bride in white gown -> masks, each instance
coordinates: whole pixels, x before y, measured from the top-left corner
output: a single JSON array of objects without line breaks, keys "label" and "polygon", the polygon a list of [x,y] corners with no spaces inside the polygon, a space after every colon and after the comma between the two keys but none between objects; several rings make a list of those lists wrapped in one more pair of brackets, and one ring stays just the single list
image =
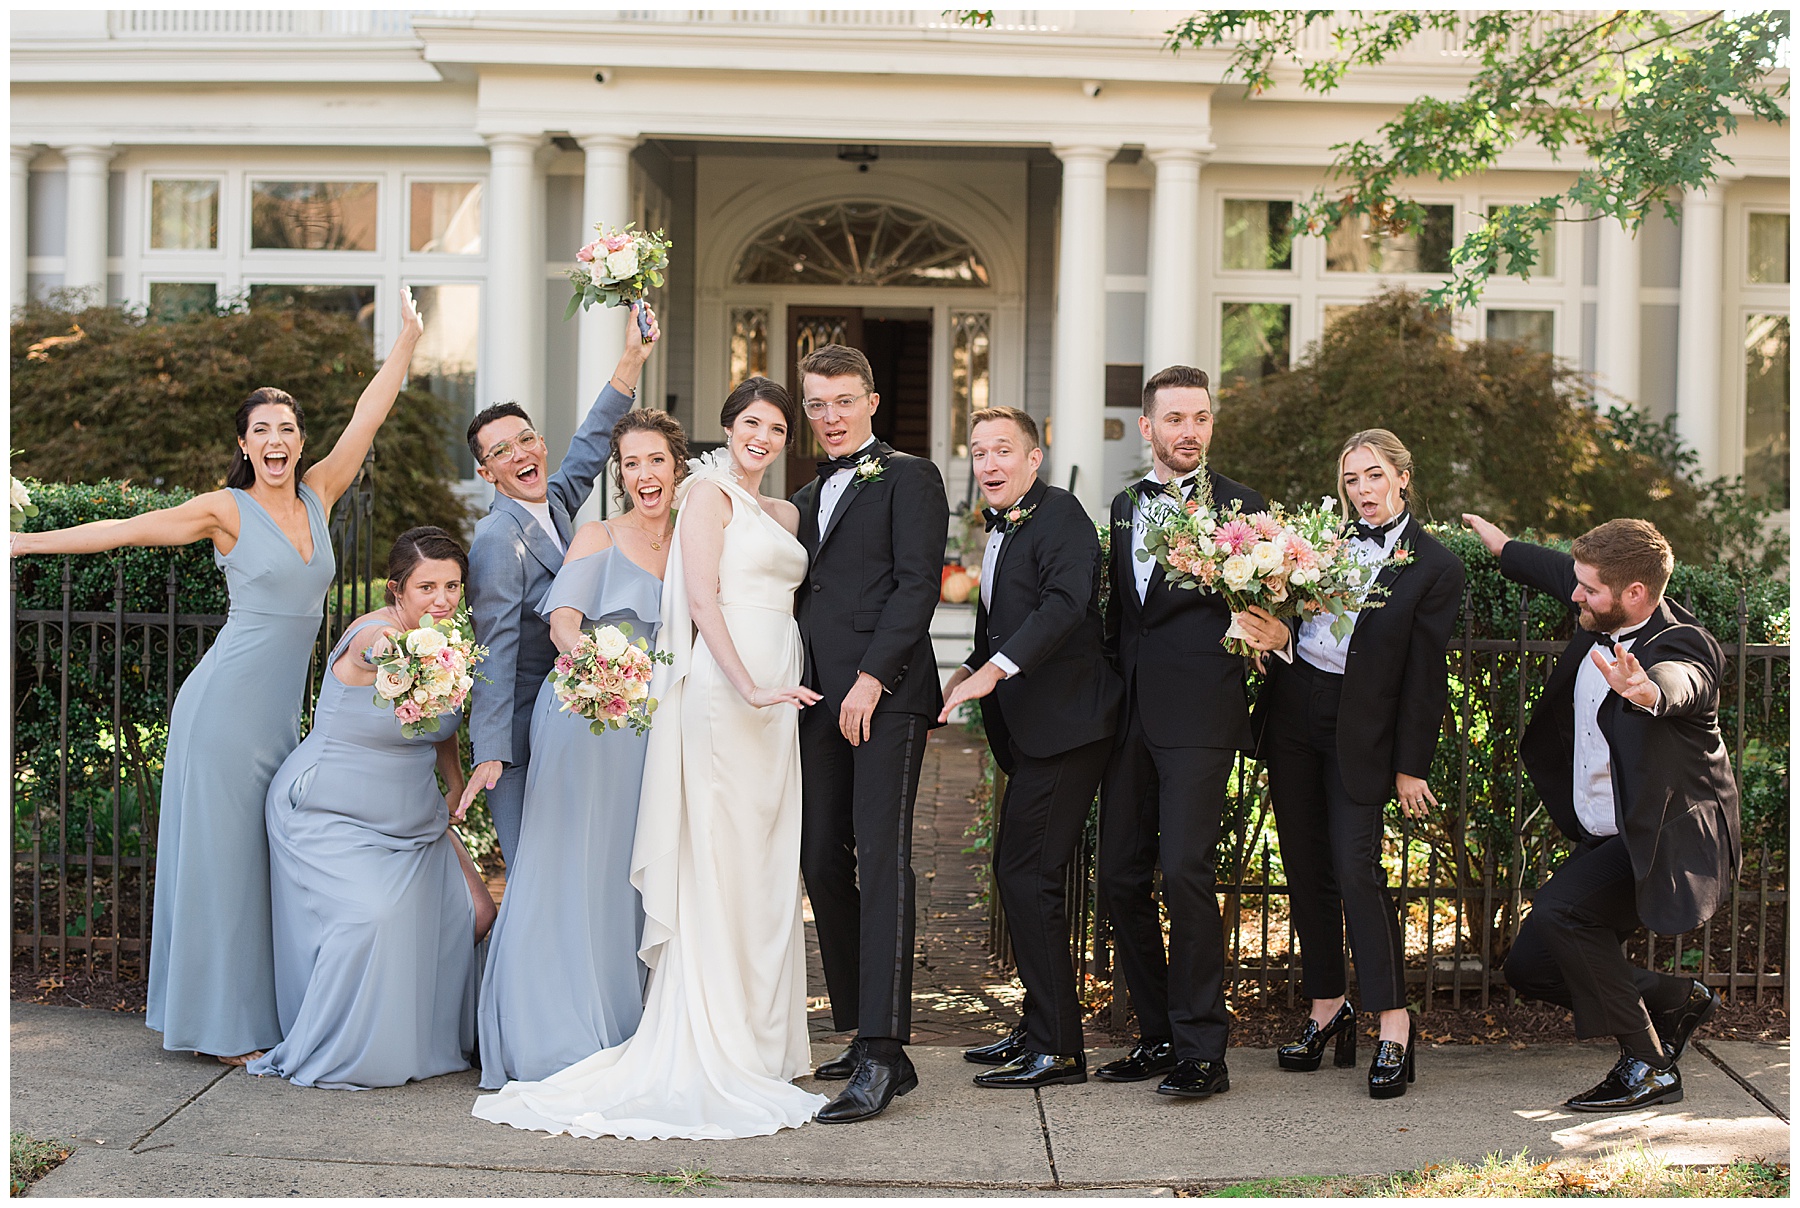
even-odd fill
[{"label": "bride in white gown", "polygon": [[791,603],[807,566],[794,505],[757,494],[763,473],[783,452],[792,421],[787,391],[767,378],[752,378],[733,391],[721,414],[729,445],[692,465],[673,534],[661,616],[662,646],[675,660],[658,670],[650,692],[660,701],[647,752],[630,876],[641,893],[646,917],[640,955],[651,970],[644,1014],[634,1036],[537,1082],[513,1082],[475,1102],[474,1116],[519,1128],[586,1137],[723,1139],[768,1134],[809,1121],[828,1100],[791,1084],[810,1070],[799,863],[801,780],[797,738],[798,710],[819,697],[800,685],[803,657]]}]

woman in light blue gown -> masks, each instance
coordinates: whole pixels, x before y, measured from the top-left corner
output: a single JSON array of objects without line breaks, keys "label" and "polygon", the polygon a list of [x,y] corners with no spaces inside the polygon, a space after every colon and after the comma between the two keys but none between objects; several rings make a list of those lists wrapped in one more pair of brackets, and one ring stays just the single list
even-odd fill
[{"label": "woman in light blue gown", "polygon": [[[630,868],[646,742],[629,728],[592,734],[587,720],[562,710],[547,679],[536,700],[521,836],[492,938],[480,997],[479,1030],[483,1088],[498,1088],[510,1080],[537,1080],[633,1035],[641,1012],[645,970],[637,955],[644,918]],[[614,429],[611,446],[627,510],[611,522],[585,524],[575,535],[560,573],[538,606],[560,651],[571,650],[585,628],[625,622],[636,636],[656,641],[675,485],[686,469],[686,439],[678,422],[662,411],[629,411]]]},{"label": "woman in light blue gown", "polygon": [[146,1023],[163,1034],[163,1048],[215,1055],[227,1064],[242,1065],[280,1039],[271,938],[269,860],[262,806],[274,773],[298,742],[306,674],[335,567],[327,520],[334,504],[352,483],[397,396],[423,328],[409,294],[402,290],[400,333],[386,361],[362,393],[347,427],[323,461],[304,464],[305,424],[300,404],[284,391],[266,386],[251,393],[236,411],[238,446],[224,489],[201,494],[175,507],[48,532],[12,534],[13,555],[97,553],[125,546],[174,546],[209,538],[228,581],[229,619],[180,689],[171,713],[158,825]]},{"label": "woman in light blue gown", "polygon": [[[460,714],[444,715],[437,732],[406,738],[394,709],[376,703],[369,647],[418,627],[423,617],[449,618],[460,604],[468,557],[443,529],[422,526],[401,534],[389,559],[388,607],[355,621],[332,654],[309,735],[282,764],[267,793],[277,1002],[283,1034],[281,1042],[247,1067],[252,1074],[282,1076],[300,1085],[345,1089],[389,1086],[470,1068],[478,974],[476,946],[493,922],[495,909],[472,862],[449,828],[449,808],[465,787],[457,747]],[[434,769],[442,772],[448,793],[440,792]]]}]

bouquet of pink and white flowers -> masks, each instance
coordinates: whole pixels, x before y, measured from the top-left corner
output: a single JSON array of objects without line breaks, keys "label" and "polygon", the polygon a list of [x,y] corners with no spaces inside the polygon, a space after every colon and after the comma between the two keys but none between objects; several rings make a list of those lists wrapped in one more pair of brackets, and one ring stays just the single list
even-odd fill
[{"label": "bouquet of pink and white flowers", "polygon": [[629,726],[640,735],[647,733],[658,702],[647,694],[655,663],[671,663],[671,654],[650,650],[645,639],[631,640],[631,625],[623,623],[599,626],[583,634],[574,647],[556,659],[549,678],[562,710],[590,720],[590,732],[600,734]]},{"label": "bouquet of pink and white flowers", "polygon": [[[1198,497],[1184,502],[1173,495],[1145,501],[1147,525],[1141,558],[1156,558],[1171,587],[1220,593],[1235,614],[1254,604],[1281,619],[1326,611],[1334,617],[1332,632],[1341,638],[1354,626],[1354,611],[1381,605],[1373,580],[1379,571],[1352,558],[1335,499],[1325,496],[1317,507],[1289,511],[1279,505],[1245,516],[1236,500],[1227,509],[1216,509],[1201,473]],[[1222,643],[1230,652],[1248,656],[1255,652],[1234,620]],[[1406,557],[1397,549],[1394,560]]]},{"label": "bouquet of pink and white flowers", "polygon": [[406,738],[439,732],[442,717],[461,711],[475,678],[474,666],[489,652],[474,641],[471,615],[465,606],[450,617],[439,621],[426,613],[418,627],[391,638],[382,638],[370,648],[369,657],[376,669],[375,703],[392,708]]},{"label": "bouquet of pink and white flowers", "polygon": [[[582,309],[598,304],[615,307],[640,301],[648,289],[664,285],[662,269],[666,267],[671,243],[660,229],[654,232],[634,231],[635,223],[628,223],[622,231],[595,224],[599,236],[576,252],[577,266],[566,271],[575,291],[565,312],[565,320]],[[640,315],[640,327],[648,334],[646,317]]]}]

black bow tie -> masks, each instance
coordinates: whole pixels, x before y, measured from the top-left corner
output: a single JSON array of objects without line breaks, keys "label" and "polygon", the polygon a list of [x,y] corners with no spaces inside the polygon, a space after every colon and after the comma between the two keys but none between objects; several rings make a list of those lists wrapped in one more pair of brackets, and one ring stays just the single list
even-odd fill
[{"label": "black bow tie", "polygon": [[1177,480],[1172,484],[1161,483],[1147,477],[1135,483],[1135,491],[1144,502],[1159,497],[1171,497],[1171,486],[1175,487],[1174,494],[1185,500],[1194,488],[1195,479]]},{"label": "black bow tie", "polygon": [[1615,647],[1615,638],[1611,633],[1599,632],[1594,635],[1594,645],[1601,646],[1611,649]]},{"label": "black bow tie", "polygon": [[1404,522],[1408,514],[1403,511],[1381,526],[1372,526],[1360,520],[1354,521],[1355,536],[1379,545],[1384,543],[1386,535]]},{"label": "black bow tie", "polygon": [[817,461],[818,477],[825,479],[842,470],[854,469],[865,454],[861,450],[858,453],[830,459]]},{"label": "black bow tie", "polygon": [[984,508],[983,513],[986,524],[986,530],[990,533],[998,529],[1003,529],[1006,523],[1004,513],[992,508]]}]

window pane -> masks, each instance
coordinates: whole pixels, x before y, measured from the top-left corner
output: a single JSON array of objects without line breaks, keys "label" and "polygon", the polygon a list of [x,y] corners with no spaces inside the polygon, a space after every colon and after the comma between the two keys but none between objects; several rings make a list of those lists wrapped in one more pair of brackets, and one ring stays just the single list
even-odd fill
[{"label": "window pane", "polygon": [[1292,264],[1291,201],[1228,200],[1224,201],[1223,268],[1230,270],[1289,270]]},{"label": "window pane", "polygon": [[731,310],[730,366],[729,370],[730,388],[734,388],[751,376],[766,376],[768,367],[767,350],[768,310],[763,307],[736,307]]},{"label": "window pane", "polygon": [[919,213],[880,203],[837,203],[793,215],[764,229],[741,256],[732,278],[738,283],[880,285],[986,288],[990,283],[988,270],[978,252],[957,232]]},{"label": "window pane", "polygon": [[[1534,240],[1535,262],[1528,270],[1532,276],[1552,277],[1556,274],[1555,256],[1556,240],[1554,226],[1538,234]],[[1524,274],[1516,271],[1509,258],[1504,275],[1521,276]],[[1487,213],[1490,218],[1505,207],[1496,205],[1488,207]]]},{"label": "window pane", "polygon": [[1535,351],[1551,353],[1554,346],[1554,312],[1545,310],[1512,310],[1490,309],[1487,313],[1487,339],[1518,342]]},{"label": "window pane", "polygon": [[252,187],[252,248],[281,249],[375,251],[378,187],[374,182],[302,182],[258,181]]},{"label": "window pane", "polygon": [[1753,283],[1788,283],[1790,279],[1789,263],[1789,218],[1787,214],[1751,213],[1749,217],[1748,266],[1749,281]]},{"label": "window pane", "polygon": [[462,478],[475,477],[475,469],[466,442],[453,435],[463,433],[477,410],[477,381],[480,309],[480,285],[470,283],[410,286],[425,329],[410,364],[409,385],[451,402],[453,409],[451,451]]},{"label": "window pane", "polygon": [[207,180],[154,180],[151,186],[150,243],[151,249],[212,250],[218,247],[219,182]]},{"label": "window pane", "polygon": [[1746,333],[1745,481],[1754,491],[1765,492],[1785,507],[1789,497],[1789,369],[1789,315],[1749,315]]},{"label": "window pane", "polygon": [[1340,222],[1328,237],[1326,270],[1336,272],[1422,273],[1444,273],[1450,271],[1450,251],[1454,241],[1454,209],[1448,205],[1426,205],[1422,228],[1397,234],[1371,234],[1371,222],[1365,214]]},{"label": "window pane", "polygon": [[949,443],[953,457],[968,457],[970,414],[990,405],[990,360],[992,316],[987,312],[954,312],[950,317],[952,332],[952,403]]},{"label": "window pane", "polygon": [[1225,303],[1222,307],[1222,324],[1221,385],[1230,385],[1256,380],[1287,368],[1289,364],[1289,339],[1291,328],[1291,306],[1287,304],[1263,303]]},{"label": "window pane", "polygon": [[289,306],[348,315],[362,328],[373,346],[376,286],[371,285],[254,284],[249,287],[248,300],[251,307],[272,307]]},{"label": "window pane", "polygon": [[152,318],[161,321],[175,321],[197,313],[209,313],[216,307],[217,287],[215,283],[152,283],[149,288],[149,313]]},{"label": "window pane", "polygon": [[480,182],[413,182],[410,189],[409,250],[413,252],[467,255],[481,254],[482,188]]}]

